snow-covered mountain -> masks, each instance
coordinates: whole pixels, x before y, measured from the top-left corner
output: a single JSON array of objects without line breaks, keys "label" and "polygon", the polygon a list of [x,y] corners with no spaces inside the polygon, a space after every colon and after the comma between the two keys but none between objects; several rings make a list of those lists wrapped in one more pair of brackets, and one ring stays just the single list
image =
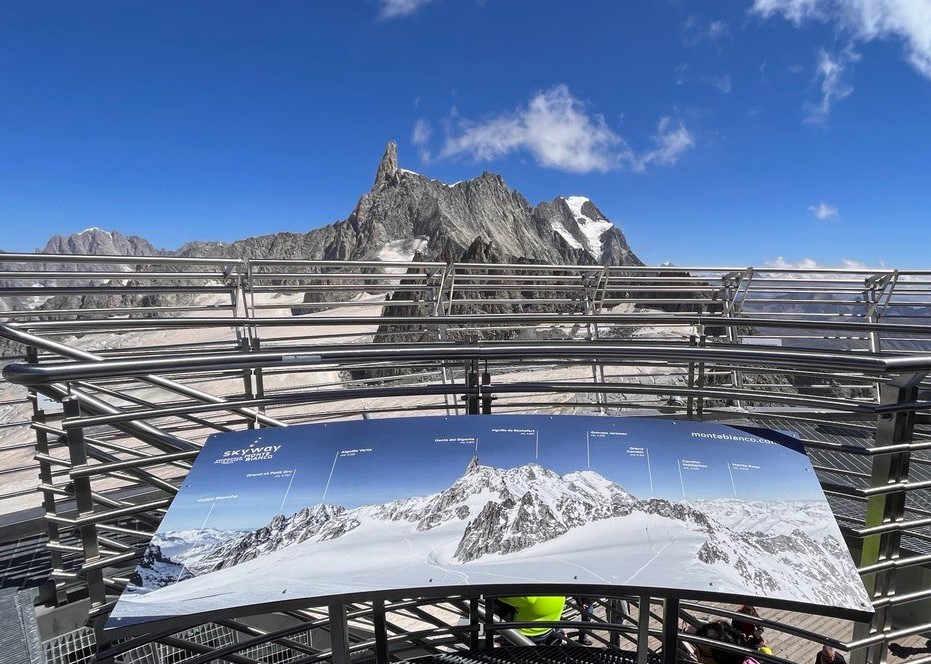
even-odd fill
[{"label": "snow-covered mountain", "polygon": [[252,532],[235,533],[212,546],[191,548],[177,555],[177,559],[198,574],[211,572],[238,564],[285,547],[302,542],[316,535],[321,535],[322,539],[332,538],[342,524],[351,523],[353,519],[340,519],[347,511],[339,506],[321,504],[300,510],[291,516],[276,515],[269,524]]},{"label": "snow-covered mountain", "polygon": [[180,531],[159,532],[154,535],[152,542],[158,545],[165,556],[176,559],[183,555],[189,555],[191,551],[212,549],[230,540],[243,535],[242,531],[232,530],[224,530],[213,528],[205,528],[203,529],[191,529]]},{"label": "snow-covered mountain", "polygon": [[[465,262],[642,265],[620,230],[590,200],[581,196],[561,196],[533,207],[518,191],[510,189],[500,175],[486,172],[474,179],[448,184],[398,166],[396,143],[390,142],[378,166],[372,189],[361,196],[348,218],[301,234],[284,232],[246,238],[235,242],[195,241],[174,250],[159,249],[143,238],[95,228],[50,239],[41,253],[64,256],[74,254],[145,256],[401,261],[430,260]],[[0,306],[19,308],[103,308],[126,305],[145,306],[174,304],[172,295],[147,296],[93,295],[50,299],[40,293],[42,285],[79,286],[98,282],[40,279],[26,285],[17,280],[0,286],[35,287],[37,292]],[[352,291],[308,294],[308,299],[353,297]],[[77,268],[64,259],[44,265],[46,270],[67,271]],[[94,266],[86,263],[79,268],[135,271],[131,265]],[[0,262],[3,269],[36,269],[30,265]],[[130,277],[113,285],[134,285]]]},{"label": "snow-covered mountain", "polygon": [[94,226],[80,232],[65,236],[55,235],[47,243],[42,253],[51,254],[123,255],[128,256],[155,256],[166,253],[162,250],[158,249],[148,241],[138,236],[125,236],[117,231],[107,231]]},{"label": "snow-covered mountain", "polygon": [[[172,563],[193,574],[188,591],[171,591],[171,596],[200,597],[201,578],[210,578],[210,586],[239,583],[250,575],[275,575],[287,565],[289,583],[321,589],[378,587],[378,579],[391,578],[400,587],[423,585],[437,572],[454,579],[493,582],[508,571],[503,565],[513,561],[565,575],[567,564],[584,571],[589,583],[640,583],[755,593],[804,601],[857,606],[865,599],[864,589],[826,509],[819,503],[756,502],[741,506],[738,501],[672,501],[660,498],[638,499],[611,480],[589,470],[560,475],[533,463],[503,470],[472,462],[464,475],[441,492],[348,509],[323,503],[288,516],[277,515],[266,526],[206,549],[193,547],[168,560],[161,553],[148,557],[151,572],[139,571],[142,593],[162,587],[158,565]],[[617,568],[619,575],[603,578],[591,570]]]},{"label": "snow-covered mountain", "polygon": [[520,193],[509,188],[500,175],[486,172],[474,179],[448,184],[398,166],[397,145],[391,141],[378,165],[372,189],[361,196],[348,218],[303,234],[285,233],[253,237],[226,245],[208,247],[194,242],[179,249],[175,255],[219,255],[232,257],[303,258],[335,260],[378,259],[387,255],[396,260],[410,260],[417,256],[425,260],[469,261],[477,243],[485,244],[484,254],[502,262],[542,262],[558,264],[642,265],[623,235],[589,199],[579,196],[559,197],[532,207]]},{"label": "snow-covered mountain", "polygon": [[493,553],[505,554],[521,550],[562,535],[572,528],[596,520],[627,513],[636,499],[616,484],[591,471],[576,472],[561,476],[534,463],[508,470],[473,464],[465,475],[447,489],[429,496],[405,498],[380,505],[368,505],[349,510],[333,505],[319,505],[303,509],[291,516],[277,515],[268,525],[205,551],[201,546],[174,557],[198,574],[216,571],[307,540],[323,541],[338,538],[368,521],[405,522],[411,524],[417,533],[427,531],[452,521],[467,523],[455,553],[455,559],[465,562]]},{"label": "snow-covered mountain", "polygon": [[477,241],[486,244],[485,254],[504,262],[526,261],[571,264],[643,265],[630,248],[622,232],[587,198],[580,196],[558,196],[552,201],[533,206],[517,191],[509,188],[500,175],[487,172],[470,180],[448,184],[398,166],[397,145],[391,141],[379,163],[372,189],[361,196],[348,218],[304,233],[279,233],[252,237],[234,242],[193,241],[175,250],[157,248],[143,238],[95,228],[50,239],[41,253],[145,256],[290,258],[338,260],[359,259],[408,261],[418,255],[425,260],[468,260],[469,251]]},{"label": "snow-covered mountain", "polygon": [[129,578],[129,583],[133,587],[147,592],[193,578],[194,574],[183,565],[172,560],[164,554],[158,545],[150,544],[144,553],[136,570]]},{"label": "snow-covered mountain", "polygon": [[735,499],[691,500],[690,505],[706,514],[717,523],[735,532],[762,532],[772,535],[787,535],[799,529],[813,537],[821,537],[828,534],[825,524],[833,524],[833,515],[827,503],[816,501],[743,501]]}]

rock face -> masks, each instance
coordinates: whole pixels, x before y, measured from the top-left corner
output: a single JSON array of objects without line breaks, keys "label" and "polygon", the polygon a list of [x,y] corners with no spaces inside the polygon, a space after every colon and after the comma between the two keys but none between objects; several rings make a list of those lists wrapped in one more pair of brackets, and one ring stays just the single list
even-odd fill
[{"label": "rock face", "polygon": [[[474,457],[461,477],[435,493],[346,509],[335,505],[320,504],[303,509],[290,516],[279,514],[252,532],[192,531],[158,534],[135,576],[139,592],[156,589],[168,583],[231,568],[252,560],[249,574],[261,569],[261,561],[276,565],[274,553],[282,549],[325,551],[329,541],[349,536],[339,544],[344,554],[355,546],[367,547],[371,537],[405,542],[403,549],[419,560],[426,551],[444,565],[469,565],[499,561],[504,557],[560,542],[564,552],[592,547],[592,529],[629,531],[629,545],[654,558],[672,544],[689,574],[708,580],[712,587],[751,587],[765,597],[793,588],[807,601],[831,603],[842,597],[856,597],[863,589],[843,544],[825,529],[833,517],[826,503],[811,501],[738,501],[730,499],[675,501],[657,497],[640,499],[595,471],[585,470],[560,475],[535,463],[509,468],[485,467]],[[161,546],[171,542],[171,556],[164,555]],[[655,538],[644,542],[643,530]]]},{"label": "rock face", "polygon": [[587,199],[580,197],[559,198],[533,208],[519,192],[509,189],[500,175],[486,172],[477,178],[450,185],[398,167],[396,144],[390,142],[379,164],[372,189],[361,197],[348,219],[310,233],[322,237],[324,259],[383,259],[385,250],[392,243],[420,240],[419,250],[423,258],[462,260],[476,242],[487,243],[486,253],[494,253],[507,263],[522,260],[562,264],[642,265],[641,261],[631,251],[622,233]]},{"label": "rock face", "polygon": [[347,219],[304,233],[278,233],[251,237],[231,243],[200,241],[189,243],[174,251],[158,249],[143,238],[93,228],[68,236],[56,236],[50,239],[42,253],[151,256],[160,255],[197,258],[212,257],[257,257],[273,259],[380,260],[411,260],[417,251],[423,260],[475,261],[476,243],[484,247],[483,253],[507,262],[536,262],[570,264],[641,265],[622,234],[591,201],[582,197],[561,197],[532,207],[520,193],[509,188],[500,175],[487,172],[476,178],[450,185],[398,167],[397,145],[391,141],[379,163],[371,190],[363,194]]},{"label": "rock face", "polygon": [[335,518],[345,512],[344,508],[332,505],[320,504],[313,507],[304,508],[291,516],[278,515],[266,526],[216,546],[209,552],[191,550],[182,553],[176,557],[178,561],[188,564],[196,574],[203,574],[248,561],[260,555],[294,544],[302,542],[314,536],[321,536],[322,540],[337,537],[352,529],[358,522],[353,525],[351,519],[337,522]]},{"label": "rock face", "polygon": [[136,570],[129,578],[130,585],[138,589],[152,590],[192,578],[194,574],[183,565],[164,555],[158,545],[150,544],[144,553]]},{"label": "rock face", "polygon": [[[479,465],[476,457],[469,465],[464,475],[446,489],[431,495],[404,499],[347,510],[338,506],[322,504],[303,509],[291,516],[277,515],[266,526],[215,545],[208,552],[197,546],[173,556],[175,564],[183,564],[196,575],[217,571],[310,539],[321,542],[340,537],[360,526],[373,521],[411,523],[416,532],[424,532],[455,521],[461,522],[464,530],[455,553],[456,561],[466,562],[491,554],[508,554],[560,537],[572,529],[593,521],[630,514],[638,500],[617,484],[592,471],[580,471],[561,476],[536,464],[504,469]],[[171,533],[159,535],[159,540],[175,540]]]},{"label": "rock face", "polygon": [[[62,255],[113,255],[150,256],[165,255],[164,251],[156,248],[149,241],[137,236],[125,236],[115,231],[110,232],[97,228],[90,228],[78,233],[66,236],[54,235],[40,253]],[[0,279],[0,288],[35,288],[36,295],[12,297],[0,299],[0,311],[38,309],[44,308],[54,310],[72,307],[89,308],[119,305],[119,297],[103,303],[92,297],[80,296],[68,299],[55,297],[51,299],[42,295],[41,287],[47,285],[63,287],[74,286],[101,285],[104,281],[96,280],[59,278],[53,281],[40,279],[27,283],[20,279]],[[129,277],[133,269],[125,265],[77,264],[64,262],[34,263],[3,261],[0,251],[0,269],[12,271],[55,271],[66,272],[75,270],[100,272],[105,271],[126,271]],[[130,304],[140,304],[137,300]]]},{"label": "rock face", "polygon": [[[42,253],[181,257],[409,261],[414,260],[473,263],[604,265],[642,265],[622,234],[589,199],[579,196],[559,197],[532,207],[518,191],[509,188],[500,175],[487,172],[476,178],[450,185],[399,167],[396,143],[390,141],[376,170],[372,189],[361,196],[348,219],[303,233],[285,232],[251,237],[231,243],[211,241],[190,242],[175,250],[159,249],[143,238],[92,228],[71,235],[51,237]],[[38,294],[0,301],[0,308],[34,309],[40,317],[44,310],[83,309],[106,309],[116,307],[150,307],[189,304],[190,297],[169,294],[125,295],[119,293],[48,298],[40,294],[42,285],[68,286],[103,285],[103,281],[39,280],[31,284]],[[363,292],[350,289],[317,290],[306,292],[303,303],[349,299]],[[78,265],[64,263],[44,266],[45,270],[124,270],[131,275],[134,266]],[[533,304],[504,308],[501,312],[535,312]],[[5,263],[5,269],[36,269],[24,264]],[[544,293],[533,291],[513,297],[546,298]],[[190,271],[185,266],[165,266],[162,271]],[[294,307],[295,316],[315,310],[309,307]],[[140,285],[129,277],[117,283],[124,286]],[[0,282],[0,286],[24,286],[23,282]],[[398,314],[389,305],[385,318]],[[379,330],[382,337],[392,330]],[[482,299],[482,292],[470,295]]]},{"label": "rock face", "polygon": [[146,240],[137,236],[125,236],[116,231],[106,231],[95,227],[67,236],[55,235],[47,243],[42,253],[53,254],[125,255],[134,256],[154,256],[166,254],[163,250],[159,250]]}]

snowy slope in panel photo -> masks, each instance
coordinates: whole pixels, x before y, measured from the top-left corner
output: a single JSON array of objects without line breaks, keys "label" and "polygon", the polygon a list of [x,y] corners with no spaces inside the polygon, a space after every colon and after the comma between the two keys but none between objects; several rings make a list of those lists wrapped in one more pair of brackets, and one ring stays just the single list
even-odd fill
[{"label": "snowy slope in panel photo", "polygon": [[463,418],[417,418],[316,425],[211,437],[111,617],[111,626],[264,602],[399,589],[516,583],[558,583],[615,586],[634,585],[754,596],[859,610],[868,606],[868,599],[803,449],[775,432],[779,442],[723,425],[622,418],[571,416],[486,416]]}]

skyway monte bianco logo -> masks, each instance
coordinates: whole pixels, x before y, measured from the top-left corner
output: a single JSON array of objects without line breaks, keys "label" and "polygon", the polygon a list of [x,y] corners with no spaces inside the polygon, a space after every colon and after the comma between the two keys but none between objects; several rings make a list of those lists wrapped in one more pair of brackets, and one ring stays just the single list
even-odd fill
[{"label": "skyway monte bianco logo", "polygon": [[691,437],[712,439],[721,440],[730,440],[744,442],[751,442],[772,445],[779,445],[774,441],[754,436],[743,436],[712,432],[694,431],[690,433]]},{"label": "skyway monte bianco logo", "polygon": [[264,461],[273,459],[275,454],[281,449],[282,445],[262,445],[258,442],[250,444],[248,448],[225,450],[219,458],[214,461],[215,464],[229,464],[243,461],[247,462],[254,461]]}]

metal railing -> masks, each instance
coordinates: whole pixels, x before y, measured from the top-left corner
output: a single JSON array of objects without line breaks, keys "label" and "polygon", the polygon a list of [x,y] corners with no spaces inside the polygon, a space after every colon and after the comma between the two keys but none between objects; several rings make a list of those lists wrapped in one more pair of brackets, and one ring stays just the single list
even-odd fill
[{"label": "metal railing", "polygon": [[[901,581],[931,562],[931,429],[927,425],[931,360],[931,271],[573,266],[191,259],[6,254],[0,264],[0,336],[7,359],[0,410],[10,426],[0,430],[0,452],[12,462],[1,471],[17,480],[0,488],[0,509],[9,512],[42,501],[58,603],[91,597],[96,625],[107,616],[206,434],[217,431],[369,416],[495,412],[593,412],[732,421],[800,431],[875,603],[875,618],[845,639],[802,631],[788,623],[772,626],[815,643],[832,643],[860,660],[883,661],[889,641],[931,630],[931,619],[900,627],[897,611],[931,601],[931,585],[903,589]],[[339,660],[383,648],[365,639],[382,634],[393,657],[473,645],[479,630],[474,598],[464,598],[450,614],[449,601],[423,600],[398,610],[425,622],[420,631],[386,623],[377,606],[357,607],[341,634],[340,647],[297,645],[292,634],[332,634],[329,607],[308,607],[276,614],[289,625],[271,630],[231,620],[237,640],[223,645],[230,661],[250,662],[262,659],[247,649],[269,644],[298,654],[280,661]],[[675,639],[696,639],[632,619],[618,623],[605,619],[606,634],[633,634],[634,644],[673,652]],[[173,632],[148,638],[196,661],[213,660],[217,649]],[[676,614],[720,613],[720,607],[682,603]],[[136,644],[111,651],[125,655],[151,646]],[[81,545],[63,544],[65,532],[77,534]],[[468,630],[448,620],[470,620]],[[18,479],[38,475],[38,484]]]}]

